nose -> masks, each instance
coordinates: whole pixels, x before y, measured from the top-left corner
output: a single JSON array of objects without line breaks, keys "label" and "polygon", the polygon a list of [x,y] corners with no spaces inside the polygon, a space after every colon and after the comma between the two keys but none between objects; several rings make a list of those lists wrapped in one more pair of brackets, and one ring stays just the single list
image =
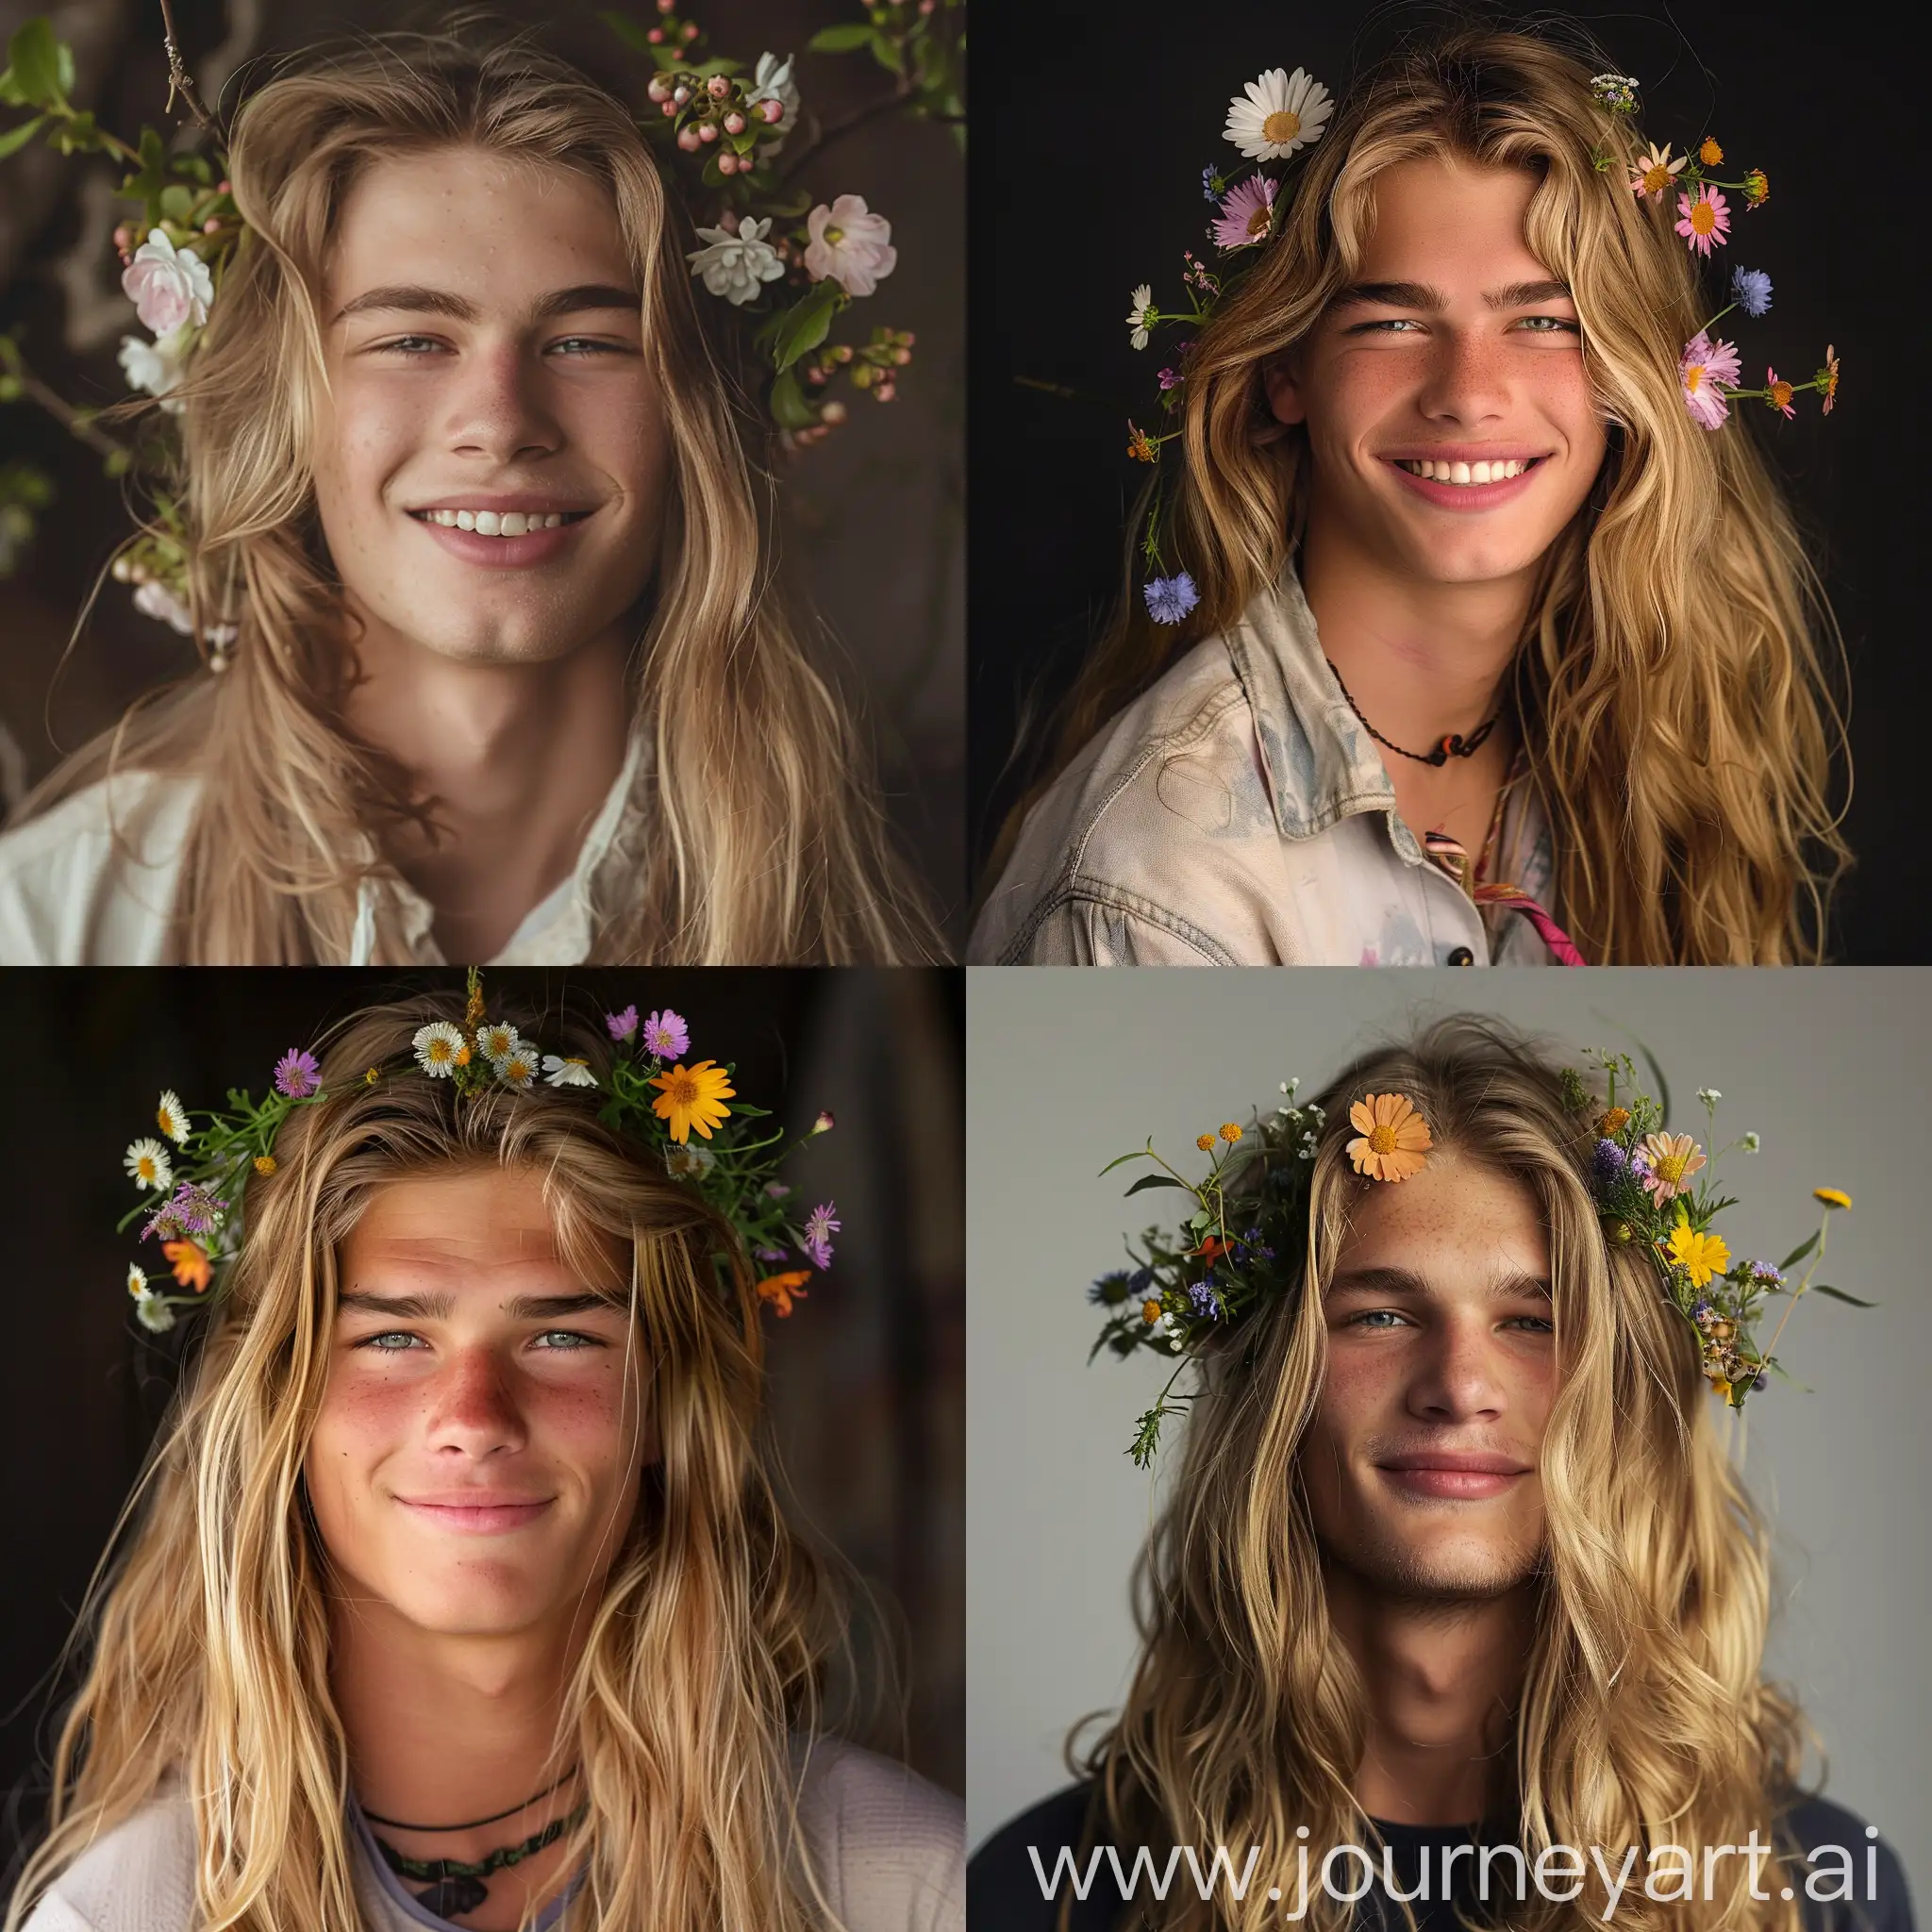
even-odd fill
[{"label": "nose", "polygon": [[1506,344],[1486,331],[1444,328],[1431,346],[1425,380],[1417,399],[1421,412],[1434,422],[1466,427],[1502,419],[1508,406]]},{"label": "nose", "polygon": [[1413,1353],[1415,1374],[1408,1391],[1407,1405],[1410,1414],[1438,1424],[1498,1419],[1507,1407],[1506,1386],[1496,1342],[1480,1313],[1465,1320],[1458,1313],[1433,1326],[1422,1346]]},{"label": "nose", "polygon": [[428,1419],[428,1447],[476,1457],[525,1447],[528,1434],[510,1378],[490,1348],[478,1346],[459,1349],[432,1382]]},{"label": "nose", "polygon": [[467,349],[454,374],[444,430],[452,452],[498,465],[553,453],[563,441],[562,428],[547,403],[541,361],[525,354],[514,341],[480,341]]}]

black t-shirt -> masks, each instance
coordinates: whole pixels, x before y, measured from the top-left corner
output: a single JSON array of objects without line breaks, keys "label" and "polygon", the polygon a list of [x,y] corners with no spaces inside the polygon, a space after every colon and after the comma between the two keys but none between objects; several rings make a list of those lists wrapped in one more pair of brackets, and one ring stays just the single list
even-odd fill
[{"label": "black t-shirt", "polygon": [[[984,1843],[968,1866],[968,1932],[1058,1932],[1059,1899],[1074,1890],[1070,1932],[1139,1932],[1142,1920],[1124,1906],[1155,1895],[1152,1880],[1165,1878],[1167,1854],[1135,1864],[1138,1848],[1081,1852],[1090,1786],[1074,1786],[1010,1821]],[[1779,1846],[1794,1846],[1811,1862],[1802,1866],[1764,1859],[1758,1864],[1757,1889],[1774,1894],[1789,1883],[1799,1891],[1806,1932],[1914,1932],[1908,1890],[1898,1858],[1855,1814],[1822,1798],[1804,1798],[1782,1813],[1775,1832]],[[1331,1889],[1345,1895],[1362,1889],[1373,1862],[1374,1887],[1357,1910],[1359,1932],[1395,1932],[1404,1920],[1383,1890],[1384,1851],[1398,1891],[1418,1892],[1426,1851],[1428,1897],[1413,1900],[1419,1932],[1457,1932],[1455,1907],[1480,1908],[1478,1844],[1508,1845],[1510,1826],[1415,1826],[1376,1821],[1382,1842],[1361,1856],[1337,1855]],[[1653,1870],[1660,1895],[1676,1890],[1675,1860],[1650,1866],[1624,1851],[1607,1860],[1613,1881],[1627,1860],[1624,1894],[1640,1896]],[[1555,1859],[1545,1869],[1545,1890],[1554,1897],[1584,1875],[1583,1899],[1601,1912],[1606,1890],[1593,1864],[1581,1874]],[[1488,1882],[1491,1915],[1518,1897],[1517,1859],[1492,1853]],[[1209,1848],[1197,1848],[1192,1868],[1183,1855],[1174,1861],[1168,1895],[1201,1883],[1230,1883],[1208,1865]],[[1286,1874],[1284,1913],[1303,1904],[1300,1869]],[[1307,1890],[1319,1895],[1323,1865],[1307,1860]],[[1454,1892],[1448,1902],[1441,1897],[1445,1855],[1459,1847],[1445,1865]],[[1248,1882],[1265,1890],[1278,1882],[1256,1873]],[[1535,1895],[1534,1867],[1522,1882]],[[1241,1859],[1235,1860],[1231,1877],[1241,1879]]]}]

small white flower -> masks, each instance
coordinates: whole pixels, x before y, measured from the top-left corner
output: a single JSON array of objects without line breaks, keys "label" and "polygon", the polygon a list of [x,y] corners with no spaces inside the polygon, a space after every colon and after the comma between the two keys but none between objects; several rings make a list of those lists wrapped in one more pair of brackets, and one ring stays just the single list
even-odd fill
[{"label": "small white flower", "polygon": [[687,254],[693,275],[700,276],[708,291],[741,307],[758,298],[763,284],[782,276],[785,264],[765,238],[772,225],[772,217],[762,222],[745,217],[735,234],[723,228],[699,227],[696,232],[708,245]]},{"label": "small white flower", "polygon": [[142,1324],[151,1332],[159,1333],[172,1329],[176,1321],[175,1313],[160,1293],[151,1290],[144,1290],[136,1295],[136,1314]]},{"label": "small white flower", "polygon": [[1281,68],[1267,70],[1256,80],[1245,84],[1244,96],[1231,98],[1224,138],[1236,144],[1244,157],[1256,161],[1284,158],[1320,138],[1334,106],[1325,89],[1298,66],[1291,76]]},{"label": "small white flower", "polygon": [[[133,597],[134,606],[144,614],[168,624],[183,636],[194,636],[194,624],[186,604],[158,580],[150,579],[137,586]],[[207,639],[213,649],[222,650],[237,637],[239,628],[231,624],[217,624],[208,627]]]},{"label": "small white flower", "polygon": [[476,1035],[476,1048],[494,1066],[523,1044],[514,1026],[507,1023],[492,1023],[478,1028]]},{"label": "small white flower", "polygon": [[1700,1103],[1709,1108],[1722,1100],[1722,1092],[1712,1088],[1704,1088],[1697,1091],[1696,1096]]},{"label": "small white flower", "polygon": [[547,1084],[554,1087],[572,1086],[595,1088],[598,1084],[585,1059],[578,1058],[563,1058],[552,1055],[544,1057],[542,1063]]},{"label": "small white flower", "polygon": [[177,1146],[185,1145],[190,1131],[187,1112],[177,1094],[170,1089],[160,1094],[157,1111],[157,1123],[161,1132]]},{"label": "small white flower", "polygon": [[130,1295],[139,1297],[147,1287],[148,1278],[143,1270],[138,1265],[130,1265],[127,1275],[127,1288]]},{"label": "small white flower", "polygon": [[192,325],[185,324],[150,343],[131,335],[122,339],[118,360],[132,389],[163,398],[162,408],[171,414],[182,414],[185,405],[168,397],[184,376],[188,355],[195,336]]},{"label": "small white flower", "polygon": [[1761,1143],[1759,1134],[1755,1131],[1747,1131],[1742,1138],[1742,1145],[1745,1151],[1754,1154],[1759,1150]]},{"label": "small white flower", "polygon": [[767,51],[760,55],[755,71],[753,87],[746,95],[747,105],[755,107],[767,100],[777,100],[783,110],[783,119],[779,125],[786,132],[761,143],[761,153],[774,157],[783,147],[787,134],[798,116],[801,101],[800,92],[792,79],[792,62],[791,57],[781,59]]},{"label": "small white flower", "polygon": [[176,249],[160,228],[154,228],[134,255],[121,280],[125,293],[135,303],[141,322],[158,338],[187,325],[198,327],[207,323],[214,291],[207,263],[190,248]]},{"label": "small white flower", "polygon": [[1134,288],[1130,295],[1130,309],[1125,321],[1129,329],[1131,346],[1137,350],[1146,349],[1150,339],[1148,319],[1153,304],[1152,284],[1142,283]]},{"label": "small white flower", "polygon": [[166,1192],[172,1189],[174,1177],[170,1157],[160,1143],[152,1138],[143,1138],[129,1144],[124,1158],[125,1169],[141,1190]]},{"label": "small white flower", "polygon": [[458,1063],[457,1057],[465,1044],[461,1031],[449,1022],[433,1022],[424,1026],[414,1035],[412,1043],[415,1056],[424,1072],[433,1077],[447,1077],[452,1075]]},{"label": "small white flower", "polygon": [[493,1063],[495,1074],[501,1084],[518,1091],[527,1091],[539,1073],[540,1059],[537,1050],[527,1042],[519,1043]]},{"label": "small white flower", "polygon": [[808,242],[803,263],[814,280],[828,278],[837,281],[849,296],[865,297],[874,292],[877,281],[891,274],[896,264],[896,250],[891,243],[891,222],[869,210],[863,196],[841,193],[832,204],[816,206],[808,217]]}]

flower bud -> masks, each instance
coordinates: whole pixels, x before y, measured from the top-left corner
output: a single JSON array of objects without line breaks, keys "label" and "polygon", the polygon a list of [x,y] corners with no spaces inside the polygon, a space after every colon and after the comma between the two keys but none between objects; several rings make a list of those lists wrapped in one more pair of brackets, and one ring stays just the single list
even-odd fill
[{"label": "flower bud", "polygon": [[110,574],[115,581],[125,583],[132,579],[132,565],[125,556],[117,556],[113,560],[110,567]]},{"label": "flower bud", "polygon": [[682,29],[682,39],[688,42],[695,39],[698,33],[698,29],[695,23],[686,22]]},{"label": "flower bud", "polygon": [[902,347],[893,352],[892,359],[895,365],[903,367],[908,365],[912,358],[911,350]]},{"label": "flower bud", "polygon": [[894,383],[889,378],[880,382],[877,386],[874,392],[877,400],[882,403],[890,402],[894,398],[896,391]]},{"label": "flower bud", "polygon": [[677,110],[675,106],[671,100],[667,99],[662,103],[660,109],[661,114],[666,117],[675,117]]},{"label": "flower bud", "polygon": [[735,110],[725,116],[724,125],[725,132],[735,136],[742,132],[746,125],[742,115]]},{"label": "flower bud", "polygon": [[115,226],[112,239],[116,247],[125,252],[130,247],[132,237],[132,229],[127,224]]},{"label": "flower bud", "polygon": [[232,192],[232,184],[226,177],[217,183],[216,191],[219,194],[227,195]]},{"label": "flower bud", "polygon": [[646,35],[647,42],[652,44],[662,44],[665,37],[662,29],[658,27],[650,28]]},{"label": "flower bud", "polygon": [[811,1131],[813,1137],[832,1130],[836,1124],[834,1114],[829,1110],[824,1110],[818,1115]]},{"label": "flower bud", "polygon": [[654,103],[660,103],[669,99],[671,91],[660,76],[654,76],[648,84],[646,90],[647,97]]},{"label": "flower bud", "polygon": [[679,107],[686,105],[691,98],[691,90],[680,83],[674,91],[672,97],[673,101]]},{"label": "flower bud", "polygon": [[782,103],[775,99],[768,99],[759,105],[758,110],[767,125],[775,125],[782,119],[784,111]]},{"label": "flower bud", "polygon": [[717,100],[724,98],[731,92],[731,84],[723,75],[712,76],[707,84],[707,90],[712,99]]},{"label": "flower bud", "polygon": [[687,152],[696,152],[701,145],[697,128],[691,126],[687,126],[679,130],[676,139],[678,147]]},{"label": "flower bud", "polygon": [[821,413],[822,421],[834,425],[843,423],[847,418],[848,412],[845,405],[835,398],[825,404]]},{"label": "flower bud", "polygon": [[657,0],[658,11],[668,14],[675,10],[675,0]]},{"label": "flower bud", "polygon": [[219,231],[222,225],[217,218],[211,216],[204,221],[202,231],[203,233],[211,235]]},{"label": "flower bud", "polygon": [[698,126],[697,133],[700,141],[708,144],[716,142],[719,137],[719,131],[715,124],[706,121]]},{"label": "flower bud", "polygon": [[721,175],[735,175],[740,169],[740,158],[733,152],[727,149],[721,152],[718,157],[718,165]]}]

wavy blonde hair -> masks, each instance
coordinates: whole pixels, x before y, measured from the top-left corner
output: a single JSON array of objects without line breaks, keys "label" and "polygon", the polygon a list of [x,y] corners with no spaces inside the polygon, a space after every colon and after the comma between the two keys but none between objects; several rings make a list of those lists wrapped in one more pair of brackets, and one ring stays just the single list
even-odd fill
[{"label": "wavy blonde hair", "polygon": [[1195,578],[1201,603],[1181,627],[1155,625],[1133,595],[1081,672],[1064,707],[1050,774],[1008,818],[999,850],[1009,851],[1025,810],[1094,733],[1192,643],[1235,625],[1251,600],[1277,580],[1305,525],[1308,499],[1307,432],[1274,420],[1262,385],[1265,367],[1301,343],[1354,274],[1374,220],[1374,180],[1388,167],[1429,157],[1529,171],[1539,178],[1525,215],[1529,248],[1573,290],[1598,407],[1610,425],[1610,448],[1588,502],[1546,555],[1513,668],[1513,702],[1532,783],[1553,831],[1558,916],[1591,963],[1777,963],[1823,957],[1828,891],[1847,861],[1831,773],[1844,737],[1824,666],[1843,657],[1819,579],[1771,470],[1742,423],[1712,434],[1691,421],[1679,391],[1680,346],[1706,319],[1689,253],[1670,231],[1674,203],[1654,206],[1624,185],[1641,145],[1635,118],[1607,114],[1590,95],[1588,61],[1530,35],[1468,28],[1402,49],[1345,98],[1334,124],[1310,152],[1278,235],[1200,334],[1186,363],[1185,465],[1174,509],[1174,553]]},{"label": "wavy blonde hair", "polygon": [[[842,1620],[841,1576],[787,1524],[766,1434],[759,1307],[730,1228],[566,1090],[490,1091],[465,1105],[448,1084],[404,1073],[367,1086],[361,1070],[407,1059],[418,1026],[461,1017],[462,1002],[430,998],[363,1011],[341,1029],[323,1058],[324,1102],[293,1111],[278,1134],[275,1174],[247,1180],[245,1238],[204,1342],[122,1517],[79,1623],[92,1654],[55,1752],[50,1833],[26,1864],[3,1924],[16,1932],[37,1897],[89,1846],[180,1781],[192,1799],[206,1932],[351,1932],[360,1924],[353,1890],[347,1744],[329,1690],[328,1559],[307,1503],[302,1466],[327,1379],[341,1245],[375,1191],[401,1178],[500,1165],[541,1174],[562,1256],[589,1288],[629,1308],[659,1454],[642,1472],[638,1510],[596,1598],[580,1606],[584,1638],[566,1692],[551,1774],[579,1760],[588,1815],[568,1842],[589,1876],[567,1918],[610,1932],[796,1932],[837,1927],[799,1836],[795,1740],[819,1735],[824,1678]],[[580,1027],[575,1051],[602,1072],[609,1044]]]},{"label": "wavy blonde hair", "polygon": [[[1690,1326],[1663,1297],[1647,1258],[1605,1242],[1589,1183],[1593,1133],[1566,1104],[1558,1075],[1527,1042],[1496,1024],[1458,1017],[1356,1060],[1318,1097],[1327,1115],[1314,1159],[1304,1278],[1204,1352],[1180,1468],[1135,1578],[1142,1652],[1123,1711],[1084,1758],[1068,1759],[1096,1780],[1089,1831],[1104,1819],[1118,1844],[1260,1847],[1256,1870],[1293,1873],[1304,1842],[1311,1874],[1333,1845],[1374,1842],[1353,1790],[1366,1735],[1364,1682],[1328,1620],[1320,1550],[1297,1455],[1319,1401],[1327,1354],[1322,1300],[1365,1190],[1345,1154],[1349,1104],[1369,1091],[1407,1093],[1428,1123],[1435,1145],[1515,1177],[1535,1196],[1548,1240],[1560,1384],[1539,1456],[1547,1524],[1537,1631],[1515,1717],[1514,1765],[1526,1857],[1546,1846],[1685,1845],[1740,1844],[1754,1824],[1764,1834],[1801,1770],[1804,1726],[1794,1703],[1761,1678],[1770,1591],[1768,1533],[1717,1435]],[[1709,1901],[1662,1903],[1624,1893],[1617,1918],[1637,1932],[1799,1932],[1796,1904],[1752,1902],[1744,1872]],[[1259,1890],[1243,1904],[1174,1898],[1154,1923],[1164,1932],[1255,1932],[1274,1920]],[[1597,1924],[1575,1907],[1533,1900],[1508,1922],[1512,1932],[1568,1932]],[[1311,1888],[1310,1932],[1344,1932],[1351,1909]]]},{"label": "wavy blonde hair", "polygon": [[184,403],[192,608],[203,635],[219,615],[240,623],[231,671],[194,676],[136,704],[119,724],[53,772],[19,808],[25,820],[117,768],[193,773],[203,780],[174,908],[174,957],[188,963],[303,963],[348,958],[359,879],[377,865],[384,832],[428,818],[406,771],[343,726],[347,611],[319,528],[309,454],[323,367],[322,273],[338,214],[355,179],[383,158],[457,145],[575,170],[608,191],[642,291],[643,338],[661,396],[674,466],[661,562],[632,657],[633,727],[648,738],[647,824],[627,902],[599,907],[593,959],[703,963],[896,961],[938,957],[939,940],[891,849],[845,705],[810,663],[775,570],[766,427],[702,330],[685,259],[686,229],[627,108],[563,61],[529,44],[456,29],[434,35],[391,33],[302,58],[251,94],[237,115],[228,158],[235,196],[250,230],[231,262],[178,402]]}]

